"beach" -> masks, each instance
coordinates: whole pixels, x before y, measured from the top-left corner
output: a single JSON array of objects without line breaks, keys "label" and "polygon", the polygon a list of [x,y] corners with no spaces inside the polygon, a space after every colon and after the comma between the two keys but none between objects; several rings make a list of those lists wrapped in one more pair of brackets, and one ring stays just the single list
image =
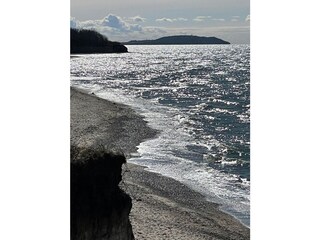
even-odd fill
[{"label": "beach", "polygon": [[[218,205],[207,201],[203,196],[175,180],[150,172],[138,165],[128,163],[123,166],[123,174],[121,188],[132,197],[132,206],[130,217],[135,239],[234,239],[250,239],[250,230],[233,217],[219,210]],[[93,93],[80,91],[71,87],[71,144],[81,146],[101,145],[108,150],[124,154],[127,159],[136,152],[138,144],[147,139],[156,137],[157,131],[150,128],[141,116],[137,114],[130,107],[112,102],[96,97]]]},{"label": "beach", "polygon": [[148,128],[142,116],[137,115],[132,109],[124,105],[113,103],[97,97],[92,93],[71,88],[70,97],[71,95],[71,145],[83,146],[100,145],[111,151],[124,154],[128,158],[130,154],[136,152],[137,146],[141,141],[155,136],[157,132],[150,128]]}]

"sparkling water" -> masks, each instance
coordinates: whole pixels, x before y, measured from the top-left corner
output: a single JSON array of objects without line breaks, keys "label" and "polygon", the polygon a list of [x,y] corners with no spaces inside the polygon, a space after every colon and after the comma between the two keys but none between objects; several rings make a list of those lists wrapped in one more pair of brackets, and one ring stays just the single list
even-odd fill
[{"label": "sparkling water", "polygon": [[129,53],[119,54],[93,54],[71,59],[71,85],[92,91],[97,95],[103,98],[129,105],[145,117],[151,127],[159,130],[159,135],[154,139],[147,140],[139,145],[138,156],[132,157],[129,161],[146,167],[150,170],[175,179],[204,194],[209,201],[213,201],[221,204],[221,208],[233,215],[246,225],[250,226],[250,49],[249,45],[178,45],[148,46],[128,46]]}]

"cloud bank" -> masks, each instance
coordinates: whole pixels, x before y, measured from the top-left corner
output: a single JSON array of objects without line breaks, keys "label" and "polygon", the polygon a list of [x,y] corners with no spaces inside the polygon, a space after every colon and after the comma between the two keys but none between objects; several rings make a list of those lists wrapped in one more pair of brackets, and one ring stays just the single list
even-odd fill
[{"label": "cloud bank", "polygon": [[186,18],[165,18],[149,19],[139,16],[139,15],[131,17],[121,17],[114,14],[108,14],[102,19],[94,20],[78,21],[74,18],[70,18],[70,27],[75,28],[93,29],[108,37],[110,40],[124,42],[134,40],[155,39],[161,37],[173,35],[180,35],[184,34],[188,35],[213,36],[221,38],[228,41],[237,43],[237,42],[233,40],[239,38],[238,43],[245,43],[249,41],[249,27],[250,15],[241,18],[237,16],[233,16],[229,19],[219,18],[215,18],[211,16],[197,16],[189,20]]},{"label": "cloud bank", "polygon": [[93,29],[107,36],[110,40],[119,41],[127,41],[135,39],[147,39],[156,38],[167,34],[167,32],[162,28],[160,27],[151,27],[153,26],[146,27],[142,27],[141,24],[145,22],[146,18],[140,16],[136,16],[128,18],[123,18],[114,14],[109,14],[102,19],[98,20],[77,21],[72,17],[70,21],[70,26],[73,27],[88,29]]}]

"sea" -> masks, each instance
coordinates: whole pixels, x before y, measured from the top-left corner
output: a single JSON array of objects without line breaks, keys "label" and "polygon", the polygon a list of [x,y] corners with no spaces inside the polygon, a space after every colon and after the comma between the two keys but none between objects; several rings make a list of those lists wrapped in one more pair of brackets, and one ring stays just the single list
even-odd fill
[{"label": "sea", "polygon": [[137,113],[143,115],[151,128],[159,130],[159,134],[155,138],[144,141],[138,147],[138,154],[132,156],[128,161],[139,165],[146,166],[149,171],[156,172],[179,181],[205,196],[208,201],[219,203],[222,210],[230,214],[242,222],[246,226],[250,227],[250,45],[128,45],[128,53],[114,54],[92,54],[71,58],[71,86],[87,90],[102,98],[131,106]]}]

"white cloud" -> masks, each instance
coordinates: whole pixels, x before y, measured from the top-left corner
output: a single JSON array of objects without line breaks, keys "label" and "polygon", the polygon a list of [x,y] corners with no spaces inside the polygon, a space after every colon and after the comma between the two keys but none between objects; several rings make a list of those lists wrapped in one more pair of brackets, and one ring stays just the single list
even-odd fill
[{"label": "white cloud", "polygon": [[78,27],[81,28],[95,28],[99,26],[101,26],[101,20],[86,20],[88,21],[78,22]]},{"label": "white cloud", "polygon": [[77,28],[77,22],[74,17],[71,17],[70,20],[70,28]]},{"label": "white cloud", "polygon": [[212,21],[216,21],[223,22],[226,20],[222,18],[217,19],[215,18],[213,19],[212,20]]},{"label": "white cloud", "polygon": [[211,16],[197,16],[197,17],[193,19],[193,21],[200,22],[202,22],[206,20],[211,18]]},{"label": "white cloud", "polygon": [[246,22],[250,21],[250,15],[247,15],[246,19],[245,20]]},{"label": "white cloud", "polygon": [[77,28],[91,29],[95,30],[106,36],[111,40],[118,41],[127,41],[135,39],[146,39],[151,37],[153,38],[162,36],[166,34],[166,31],[161,28],[157,27],[142,27],[141,25],[133,23],[134,18],[136,23],[138,17],[142,19],[144,18],[138,16],[130,18],[122,18],[113,14],[108,14],[105,18],[98,20],[77,21],[72,17],[69,24],[74,26],[73,23],[77,23]]},{"label": "white cloud", "polygon": [[145,22],[146,18],[140,17],[141,16],[137,16],[130,18],[135,22]]},{"label": "white cloud", "polygon": [[156,19],[157,22],[173,22],[173,20],[168,18],[163,18],[159,19]]},{"label": "white cloud", "polygon": [[102,25],[121,30],[128,30],[129,28],[128,24],[125,22],[119,17],[115,15],[111,14],[108,14],[102,21]]},{"label": "white cloud", "polygon": [[159,18],[161,19],[156,19],[157,22],[171,22],[184,21],[188,21],[188,19],[184,18]]},{"label": "white cloud", "polygon": [[97,31],[104,32],[110,32],[108,33],[119,32],[125,33],[132,32],[139,32],[143,31],[143,28],[138,24],[131,24],[125,21],[120,17],[113,14],[108,14],[106,17],[100,20],[89,20],[81,22],[78,22],[77,27],[84,28],[96,29]]}]

